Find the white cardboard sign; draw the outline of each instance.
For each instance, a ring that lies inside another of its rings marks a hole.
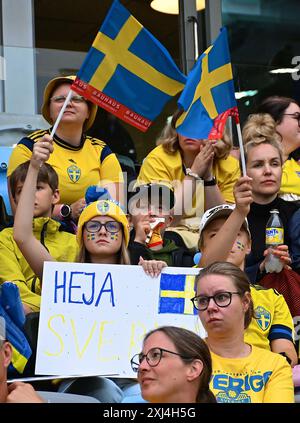
[[[141,351],[143,336],[150,330],[161,325],[173,325],[188,328],[203,337],[206,333],[193,309],[191,299],[194,295],[194,279],[199,270],[195,268],[165,268],[159,278],[152,278],[145,274],[141,266],[45,262],[44,270],[36,365],[36,374],[51,375],[118,375],[122,377],[132,377],[137,376],[131,371],[130,360],[133,355]]]

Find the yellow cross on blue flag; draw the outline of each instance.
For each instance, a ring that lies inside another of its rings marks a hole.
[[[195,296],[194,284],[195,284],[195,275],[179,275],[162,273],[160,281],[159,308],[158,313],[166,313],[181,314],[192,315],[197,314],[197,310],[193,306],[191,299]]]
[[[145,132],[150,126],[152,122],[161,112],[167,101],[183,89],[186,81],[186,76],[181,73],[169,53],[153,35],[139,23],[119,1],[115,0],[112,5],[78,73],[72,89],[126,122]]]
[[[238,113],[234,89],[234,84],[228,42],[227,32],[226,28],[222,28],[219,35],[213,44],[200,56],[191,72],[189,74],[185,88],[178,101],[179,108],[183,109],[183,113],[178,119],[176,125],[176,129],[179,134],[193,138],[200,139],[219,139],[222,137],[226,120],[229,115],[233,115],[238,123]]]

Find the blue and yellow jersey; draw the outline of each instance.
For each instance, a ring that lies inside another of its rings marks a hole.
[[[211,352],[212,360],[212,377],[210,383],[210,387],[216,398],[217,402],[222,403],[294,403],[294,390],[291,367],[287,362],[285,358],[276,353],[252,346],[252,351],[247,357],[237,358],[228,358],[222,357]]]
[[[274,289],[266,289],[257,285],[251,285],[251,295],[253,300],[256,319],[253,318],[248,328],[246,329],[244,338],[245,342],[256,346],[262,348],[270,350],[270,341],[277,339],[287,339],[293,342],[293,333],[294,327],[292,317],[284,297]]]
[[[60,203],[71,204],[83,197],[88,186],[100,184],[101,186],[110,183],[114,183],[123,182],[122,170],[118,160],[107,145],[103,141],[84,135],[79,146],[74,147],[54,135],[54,150],[47,162],[54,168],[57,173],[59,178]],[[50,129],[46,130],[39,130],[20,140],[10,157],[7,174],[9,177],[19,164],[31,159],[34,143],[46,134],[50,134]]]
[[[299,200],[300,198],[300,165],[297,161],[292,158],[288,158],[283,165],[283,170],[280,191],[279,196],[286,200],[290,201]]]

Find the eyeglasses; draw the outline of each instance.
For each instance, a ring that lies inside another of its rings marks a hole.
[[[285,116],[290,116],[298,121],[298,125],[300,128],[300,113],[298,112],[294,112],[296,113],[289,113],[291,114],[287,113],[283,114]]]
[[[236,294],[238,295],[242,295],[238,292],[228,292],[224,291],[226,292],[220,292],[212,296],[205,296],[201,295],[193,297],[191,300],[195,308],[200,311],[203,311],[207,309],[210,301],[212,298],[218,307],[228,307],[231,303],[232,299],[232,295]]]
[[[108,221],[104,223],[103,223],[96,221],[87,221],[89,222],[85,223],[85,229],[90,233],[96,233],[101,230],[102,227],[105,227],[105,230],[110,233],[116,233],[121,229],[121,225],[119,222],[115,221]]]
[[[163,353],[166,352],[171,354],[176,355],[186,360],[193,360],[193,358],[192,357],[188,357],[172,351],[170,351],[166,349],[156,347],[151,349],[145,354],[142,353],[134,355],[131,360],[131,364],[132,370],[137,373],[141,364],[145,357],[147,362],[150,367],[156,367],[160,362],[163,356]]]
[[[67,97],[68,96],[62,95],[57,95],[59,96],[54,96],[50,98],[50,100],[58,104],[60,104],[64,103]],[[77,104],[81,103],[86,102],[86,100],[83,96],[77,95],[75,95],[71,97],[70,102]]]

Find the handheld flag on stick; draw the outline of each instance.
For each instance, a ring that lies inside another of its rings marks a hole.
[[[136,127],[142,131],[146,131],[150,126],[152,122],[159,114],[168,100],[182,90],[187,79],[180,71],[167,51],[154,36],[141,25],[119,2],[115,0],[105,19],[81,68],[74,83],[70,88],[130,124]]]
[[[185,88],[178,101],[178,105],[184,111],[176,123],[176,131],[182,135],[198,139],[220,139],[223,135],[226,122],[228,116],[234,116],[238,129],[238,134],[240,133],[239,121],[239,117],[235,95],[234,86],[226,28],[222,28],[219,35],[213,44],[200,56],[191,72],[189,73],[187,82]],[[246,174],[244,160],[242,141],[239,136],[243,173]]]
[[[199,58],[191,72],[189,73],[186,86],[178,101],[179,107],[183,109],[184,113],[178,118],[176,127],[177,131],[183,135],[201,139],[211,139],[222,138],[226,118],[232,113],[238,118],[237,104],[235,98],[233,79],[228,45],[226,28],[222,28],[220,34],[216,40]]]

